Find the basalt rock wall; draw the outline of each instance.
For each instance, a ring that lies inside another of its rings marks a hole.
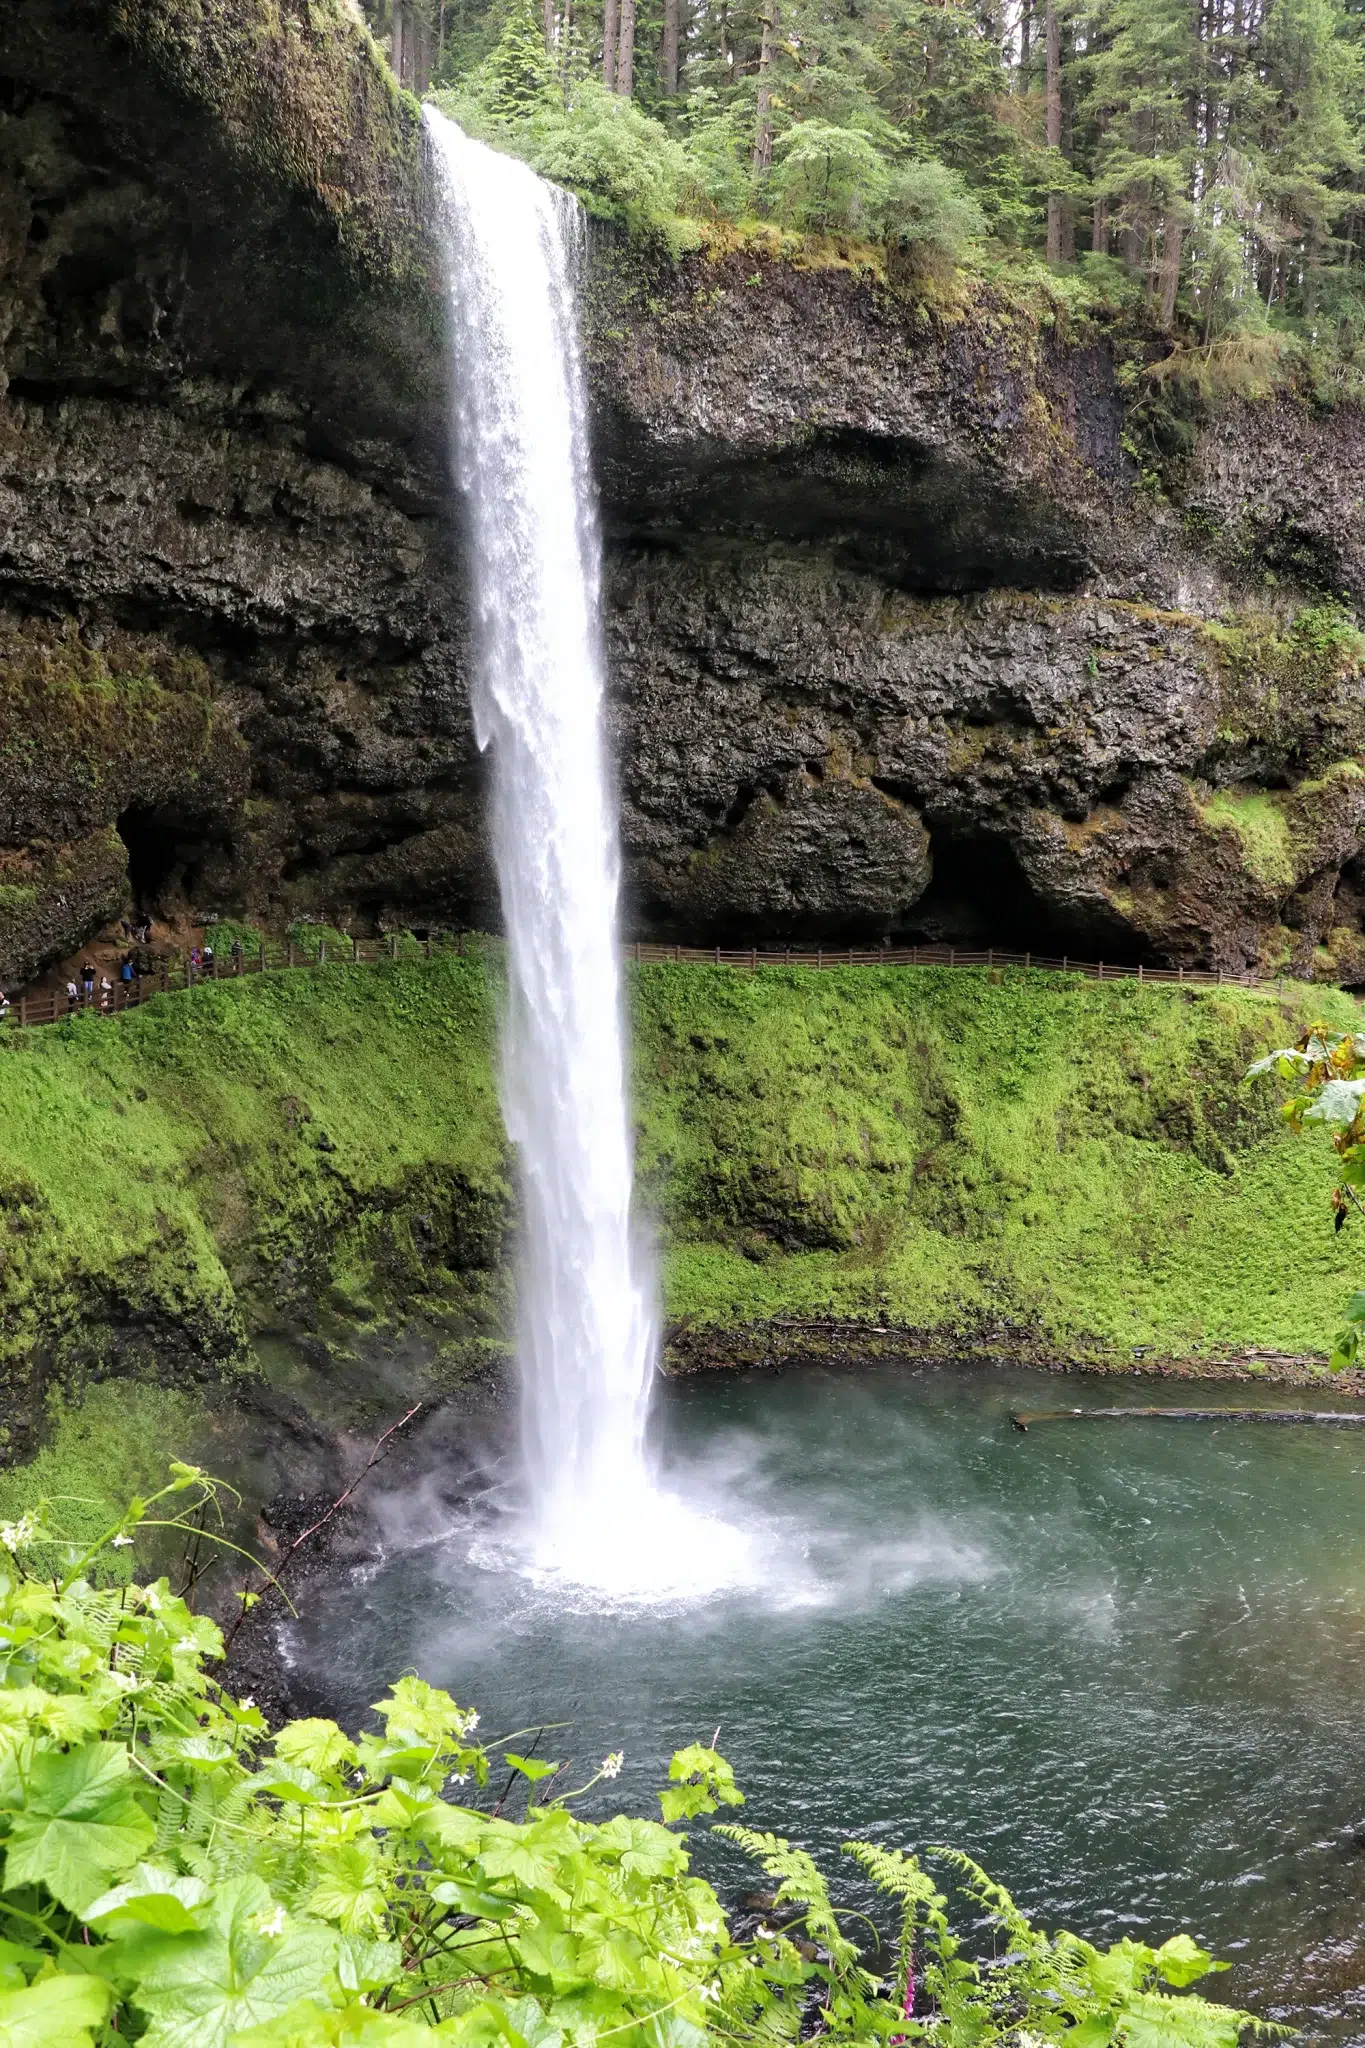
[[[589,254],[583,306],[607,552],[606,617],[630,919],[640,933],[753,942],[904,935],[1365,978],[1364,652],[1341,606],[1365,602],[1365,420],[1279,401],[1218,408],[1161,492],[1140,472],[1109,336],[992,287],[950,292],[750,249],[671,262],[600,238]],[[0,980],[20,980],[126,905],[408,924],[496,919],[468,694],[468,641],[458,513],[448,484],[439,283],[423,222],[420,118],[346,6],[17,0],[0,29],[0,332]]]

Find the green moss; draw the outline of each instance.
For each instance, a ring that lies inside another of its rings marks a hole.
[[[0,1356],[19,1361],[46,1344],[69,1362],[100,1342],[100,1329],[143,1330],[168,1368],[195,1359],[240,1360],[246,1329],[292,1302],[326,1298],[335,1280],[349,1308],[390,1298],[395,1274],[405,1294],[439,1289],[446,1271],[482,1273],[496,1258],[506,1192],[491,1051],[491,990],[481,966],[449,957],[421,967],[333,968],[230,980],[154,1001],[116,1020],[82,1015],[68,1024],[0,1037]],[[418,1250],[411,1249],[413,1217],[421,1218]]]
[[[1264,772],[1267,748],[1279,767],[1298,771],[1365,747],[1357,681],[1365,665],[1365,639],[1349,613],[1333,602],[1304,607],[1289,618],[1278,612],[1248,607],[1200,627],[1200,636],[1214,657],[1220,685],[1219,748],[1231,756],[1251,742],[1257,747]]]
[[[1262,792],[1246,793],[1234,790],[1220,790],[1199,807],[1203,819],[1216,830],[1230,825],[1239,837],[1243,862],[1250,874],[1276,888],[1291,888],[1296,878],[1290,825],[1283,808],[1272,796]]]
[[[177,1458],[196,1463],[210,1448],[210,1427],[201,1401],[182,1391],[151,1385],[107,1382],[92,1386],[77,1405],[57,1396],[51,1404],[49,1441],[22,1470],[0,1471],[0,1522],[15,1519],[41,1497],[51,1501],[62,1530],[76,1540],[89,1542],[118,1519],[130,1499],[149,1495],[165,1483],[168,1460]]]
[[[668,1314],[705,1327],[775,1316],[849,1316],[948,1334],[1011,1325],[1060,1350],[1226,1352],[1247,1348],[1325,1351],[1342,1294],[1358,1278],[1358,1248],[1332,1235],[1322,1146],[1284,1134],[1271,1089],[1242,1087],[1239,1075],[1258,1050],[1297,1032],[1310,1008],[1354,1020],[1350,998],[1301,990],[1283,1005],[1261,993],[1099,985],[1046,974],[989,975],[936,969],[736,972],[662,966],[639,973],[637,1007],[642,1179],[665,1223]]]
[[[1299,988],[1282,1002],[1265,993],[1090,983],[1056,975],[919,969],[761,970],[652,966],[633,970],[641,1190],[662,1226],[669,1318],[700,1328],[801,1315],[898,1322],[953,1343],[1012,1328],[1065,1352],[1325,1351],[1344,1294],[1358,1277],[1358,1246],[1330,1230],[1324,1141],[1288,1137],[1271,1088],[1240,1083],[1251,1057],[1298,1031],[1312,1010],[1344,1023],[1359,1014],[1349,997]],[[154,1000],[143,1011],[0,1037],[0,1339],[14,1385],[40,1349],[68,1370],[127,1353],[130,1330],[142,1330],[165,1378],[242,1358],[245,1333],[318,1310],[364,1322],[424,1304],[485,1344],[506,1335],[501,1257],[508,1184],[494,1061],[496,959],[443,955],[428,963],[256,975]]]
[[[296,190],[333,222],[342,249],[355,267],[377,282],[421,286],[426,274],[421,215],[420,106],[395,80],[388,63],[359,15],[342,0],[310,0],[305,10],[281,9],[271,0],[106,0],[112,29],[205,111],[224,140],[259,174]]]

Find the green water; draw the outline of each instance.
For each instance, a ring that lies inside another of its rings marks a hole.
[[[946,1840],[972,1852],[1039,1918],[1103,1939],[1188,1929],[1235,1964],[1216,1992],[1340,2042],[1365,2033],[1365,1431],[1123,1422],[1011,1428],[1009,1408],[1161,1400],[1247,1401],[1245,1389],[1195,1390],[875,1366],[709,1378],[667,1387],[657,1416],[662,1454],[678,1488],[736,1526],[758,1550],[761,1586],[709,1599],[611,1608],[530,1583],[499,1563],[496,1474],[474,1513],[443,1507],[439,1474],[384,1499],[385,1559],[324,1596],[289,1641],[290,1654],[332,1712],[357,1718],[388,1676],[411,1667],[482,1709],[486,1733],[553,1720],[539,1753],[587,1764],[620,1747],[627,1757],[611,1803],[648,1810],[672,1749],[716,1730],[747,1794],[746,1821],[800,1838],[832,1868],[849,1834],[909,1847]],[[711,1844],[699,1861],[723,1888],[743,1881],[731,1855]],[[1257,1389],[1266,1405],[1295,1405],[1303,1397]]]

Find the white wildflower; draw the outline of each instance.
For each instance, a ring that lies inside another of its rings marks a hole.
[[[259,1934],[268,1939],[276,1939],[283,1933],[286,1920],[285,1908],[281,1905],[276,1907],[272,1915],[257,1915],[253,1923]]]
[[[615,1779],[619,1774],[624,1761],[624,1752],[618,1751],[610,1754],[603,1759],[599,1767],[599,1772],[602,1777],[609,1779]]]
[[[476,1710],[471,1710],[464,1716],[463,1727],[463,1733],[471,1733],[480,1723],[480,1713]]]
[[[186,1635],[179,1639],[174,1646],[174,1654],[197,1654],[199,1646],[196,1640],[191,1636]]]
[[[119,1548],[132,1546],[134,1539],[126,1533],[121,1533],[111,1538],[111,1547]]]
[[[713,1980],[709,1983],[701,1986],[699,1990],[699,1996],[703,2001],[712,2002],[719,2002],[721,1995],[721,1988],[719,1980]]]
[[[0,1525],[0,1545],[12,1553],[25,1547],[32,1542],[37,1528],[36,1517],[31,1513],[25,1513],[18,1522]]]
[[[246,1695],[238,1702],[240,1709],[247,1710],[254,1708],[255,1704],[254,1696]]]

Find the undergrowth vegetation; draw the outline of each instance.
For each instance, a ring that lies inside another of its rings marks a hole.
[[[870,1968],[814,1862],[784,1839],[731,1825],[724,1830],[774,1881],[770,1918],[749,1941],[735,1938],[712,1886],[692,1875],[680,1823],[744,1803],[724,1757],[700,1742],[674,1755],[660,1818],[582,1819],[575,1804],[621,1766],[611,1755],[570,1790],[559,1767],[475,1739],[478,1716],[414,1675],[399,1676],[363,1731],[312,1717],[269,1730],[258,1708],[221,1683],[222,1634],[162,1577],[152,1584],[110,1583],[110,1568],[149,1529],[200,1540],[217,1491],[195,1468],[178,1464],[160,1491],[134,1503],[90,1544],[67,1540],[58,1503],[40,1502],[0,1532],[0,2037],[2,2048],[109,2048],[128,2039],[163,2048],[414,2048],[431,2041],[504,2048],[701,2048],[704,2043],[936,2041],[949,2048],[1032,2042],[1098,2048],[1234,2048],[1245,2031],[1279,2032],[1185,1990],[1217,1964],[1184,1934],[1155,1948],[1126,1937],[1102,1951],[1071,1933],[1042,1933],[968,1858],[945,1856],[976,1924],[994,1931],[993,1953],[966,1954],[949,1920],[947,1899],[912,1854],[855,1842],[846,1847],[898,1921],[889,1950]]]
[[[1124,1360],[1137,1345],[1172,1354],[1327,1350],[1333,1293],[1350,1280],[1350,1257],[1321,1220],[1318,1161],[1284,1131],[1272,1101],[1239,1078],[1253,1057],[1298,1035],[1317,1014],[1348,1029],[1356,1004],[1321,990],[1185,990],[1030,973],[916,969],[760,970],[660,965],[631,970],[641,1197],[663,1238],[667,1318],[684,1334],[795,1315],[905,1324],[947,1348],[1019,1341]],[[508,1331],[503,1252],[513,1186],[495,1084],[498,963],[495,955],[251,975],[157,998],[138,1011],[0,1035],[0,1324],[12,1426],[34,1355],[68,1374],[118,1355],[173,1385],[210,1363],[249,1366],[251,1333],[290,1320],[379,1327],[426,1309],[468,1361],[499,1349]]]

